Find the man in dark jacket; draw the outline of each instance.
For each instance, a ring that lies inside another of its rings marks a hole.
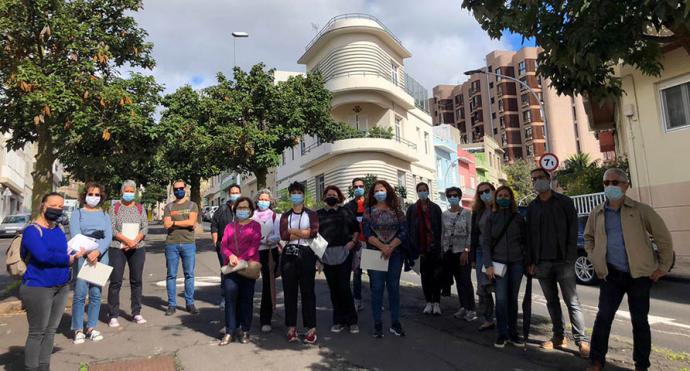
[[[420,252],[420,270],[424,295],[427,303],[422,313],[441,315],[440,301],[442,277],[442,247],[441,243],[442,235],[442,212],[440,207],[429,199],[429,186],[423,182],[416,185],[418,201],[409,207],[406,214],[408,225],[410,247]]]
[[[237,184],[232,184],[228,189],[229,196],[227,202],[219,207],[214,213],[211,222],[211,231],[212,241],[217,253],[220,266],[223,267],[224,259],[220,250],[220,246],[225,228],[230,223],[234,220],[234,215],[232,211],[232,207],[234,203],[241,195],[241,187]],[[224,298],[224,280],[221,272],[221,283],[220,288],[221,292],[221,296],[219,304],[221,308],[224,308],[225,301]]]
[[[551,190],[551,181],[550,174],[539,167],[531,172],[532,181],[538,196],[529,204],[527,212],[529,256],[527,260],[531,262],[529,273],[537,277],[547,302],[547,306],[552,322],[553,337],[542,344],[542,349],[567,348],[568,344],[558,292],[559,287],[568,310],[571,321],[573,336],[583,358],[589,357],[589,340],[585,332],[584,318],[576,290],[576,279],[573,266],[577,256],[577,234],[578,228],[577,213],[571,198]]]

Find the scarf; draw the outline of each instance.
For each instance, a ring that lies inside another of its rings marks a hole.
[[[430,251],[433,240],[433,234],[431,225],[430,214],[430,208],[421,201],[417,201],[416,210],[418,225],[418,241],[421,253],[425,253]],[[422,209],[426,206],[427,208],[426,212]]]
[[[263,224],[273,217],[273,211],[269,209],[268,209],[264,211],[256,210],[254,213],[254,215],[253,219]]]

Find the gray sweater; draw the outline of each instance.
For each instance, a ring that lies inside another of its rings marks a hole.
[[[526,224],[522,216],[516,212],[505,233],[500,239],[498,239],[501,232],[506,224],[510,220],[512,212],[508,209],[503,209],[490,215],[487,221],[486,232],[482,234],[483,242],[483,260],[482,264],[487,268],[492,266],[493,261],[504,263],[511,263],[523,261],[525,257],[526,235]]]

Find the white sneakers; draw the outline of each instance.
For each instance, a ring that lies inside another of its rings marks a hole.
[[[354,324],[349,326],[349,330],[351,334],[358,334],[360,331],[358,325]]]
[[[138,324],[145,324],[147,322],[142,315],[137,315],[133,317],[134,322]]]
[[[441,315],[442,313],[440,306],[440,303],[433,303],[433,307],[432,311],[434,315]]]
[[[261,327],[261,331],[264,333],[268,333],[272,331],[272,327],[269,325],[264,325]]]
[[[88,335],[88,336],[83,333],[85,332],[79,331],[75,333],[75,337],[73,341],[74,344],[83,344],[87,338],[92,341],[97,342],[103,340],[103,337],[100,332],[96,330],[92,330]]]
[[[464,320],[468,322],[471,322],[477,319],[478,318],[475,311],[467,311],[464,317]]]
[[[424,306],[423,313],[426,314],[432,314],[434,307],[435,306],[431,303],[427,302],[425,308]]]
[[[120,325],[117,318],[111,318],[108,324],[109,327],[115,328],[120,326]]]
[[[334,324],[330,329],[331,332],[334,333],[339,333],[343,331],[344,329],[344,327],[343,326],[339,324]]]
[[[78,344],[83,344],[85,341],[86,337],[84,333],[80,331],[76,333],[73,342],[75,345]]]

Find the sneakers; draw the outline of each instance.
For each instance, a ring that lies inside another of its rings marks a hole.
[[[522,347],[525,345],[524,341],[519,335],[516,335],[509,337],[510,338],[506,341],[509,343],[513,345],[513,346]]]
[[[166,311],[165,314],[165,316],[171,316],[175,314],[176,312],[176,307],[173,306],[169,306]]]
[[[339,333],[343,331],[345,327],[339,324],[334,324],[330,329],[331,332],[334,333]]]
[[[250,336],[248,331],[243,331],[240,338],[240,343],[242,344],[246,344],[250,342]]]
[[[467,312],[465,308],[461,308],[453,315],[456,319],[460,319],[464,318]]]
[[[308,331],[304,338],[304,342],[308,344],[315,344],[318,338],[316,333],[316,329],[312,329]]]
[[[261,327],[261,331],[264,333],[268,333],[272,331],[272,329],[271,325],[264,325]]]
[[[133,317],[133,321],[137,324],[143,324],[147,323],[147,320],[141,315],[136,315]]]
[[[220,346],[224,346],[229,344],[234,341],[233,336],[229,334],[225,334],[222,338],[218,345]]]
[[[426,305],[423,310],[423,314],[432,314],[434,307],[435,306],[431,303],[426,303]]]
[[[464,320],[468,322],[471,322],[477,319],[477,316],[475,311],[467,311],[464,317]]]
[[[86,338],[85,334],[81,331],[79,331],[75,333],[75,337],[73,341],[73,344],[78,345],[78,344],[82,344],[84,343]]]
[[[109,327],[114,328],[118,327],[120,326],[119,322],[117,318],[113,317],[114,318],[111,318],[108,324]]]
[[[505,337],[501,336],[500,335],[494,343],[494,347],[497,348],[504,348],[506,344],[507,339]]]
[[[91,330],[91,332],[87,334],[87,338],[90,340],[95,342],[103,340],[103,337],[100,332],[94,329],[95,330]]]
[[[433,315],[441,315],[442,313],[441,306],[440,308],[440,303],[436,302],[438,303],[433,303],[433,306],[432,311]]]
[[[590,346],[589,342],[582,341],[579,345],[579,351],[580,357],[584,359],[588,359],[590,354]]]
[[[354,299],[355,307],[358,312],[363,310],[363,307],[361,299]]]
[[[560,349],[568,348],[568,341],[567,337],[564,337],[560,339],[554,337],[554,338],[551,339],[542,343],[541,348],[545,350],[549,350]]]
[[[406,335],[400,323],[398,322],[395,323],[394,322],[389,330],[392,334],[399,337],[403,337]]]
[[[492,329],[495,327],[495,322],[493,321],[485,321],[478,327],[478,331],[483,331],[487,330]]]
[[[193,315],[197,315],[199,314],[199,310],[196,308],[194,304],[190,305],[188,305],[187,304],[186,309],[189,313]]]
[[[287,334],[287,340],[289,343],[296,342],[299,340],[298,335],[297,337],[297,332],[295,328],[293,328],[289,330]]]
[[[376,323],[374,327],[373,337],[375,338],[379,338],[379,339],[383,337],[382,324],[380,323]]]
[[[360,331],[359,326],[356,324],[354,324],[349,326],[349,332],[352,334],[358,334]]]

